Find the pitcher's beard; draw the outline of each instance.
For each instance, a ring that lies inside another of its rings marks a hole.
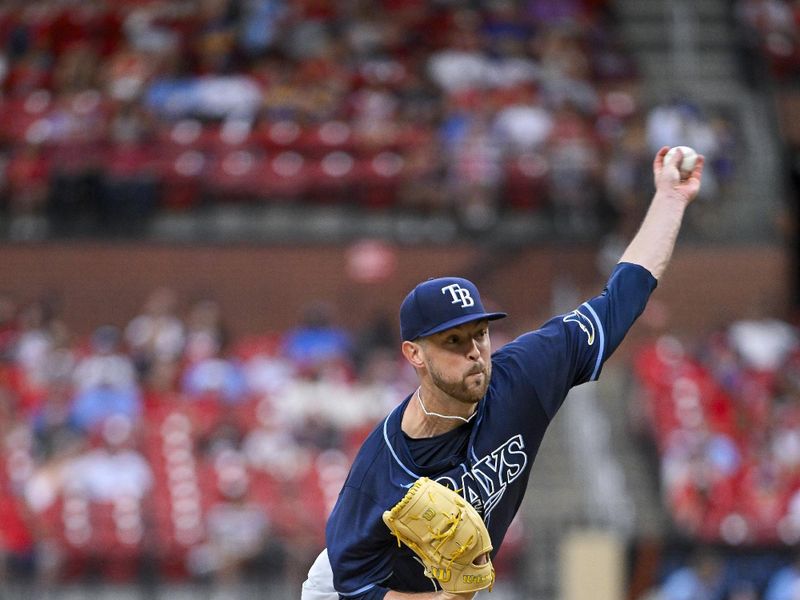
[[[448,395],[462,403],[469,404],[475,404],[483,398],[488,388],[491,374],[491,363],[489,362],[481,372],[483,375],[482,382],[478,385],[469,385],[467,380],[476,373],[471,373],[463,377],[457,381],[447,380],[444,376],[429,365],[428,370],[435,386]]]

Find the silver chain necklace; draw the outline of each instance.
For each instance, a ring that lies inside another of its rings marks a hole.
[[[427,410],[422,400],[419,386],[416,391],[416,395],[421,408],[424,414],[428,416],[434,416],[446,419],[459,420],[468,423],[474,418],[478,411],[473,412],[473,414],[466,418],[460,416],[452,415],[445,415]]]

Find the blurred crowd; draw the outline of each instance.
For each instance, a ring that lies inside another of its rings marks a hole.
[[[20,306],[7,296],[0,296],[0,578],[44,584],[93,578],[119,582],[191,580],[230,584],[249,578],[279,577],[297,586],[324,544],[324,524],[363,437],[415,386],[415,374],[399,354],[395,326],[380,319],[355,333],[337,326],[330,308],[322,302],[305,306],[297,324],[283,332],[229,337],[218,304],[207,297],[183,303],[170,288],[153,290],[141,310],[123,327],[103,324],[87,337],[72,335],[59,316],[58,303],[49,298]],[[517,523],[497,567],[512,566],[525,546]]]
[[[468,231],[489,229],[505,210],[542,211],[559,231],[585,231],[611,221],[636,222],[651,188],[651,161],[658,144],[694,144],[710,158],[730,156],[731,126],[684,100],[652,112],[639,101],[636,72],[630,54],[618,44],[611,9],[607,0],[494,0],[463,2],[444,0],[118,0],[10,0],[0,4],[0,196],[10,223],[6,235],[17,240],[76,233],[137,234],[156,211],[197,210],[222,203],[344,204],[367,209],[382,208],[456,216]],[[730,178],[730,163],[712,166],[722,184]],[[721,193],[709,183],[708,194]]]
[[[259,576],[280,573],[297,582],[324,544],[324,517],[333,505],[354,453],[364,436],[413,386],[413,374],[404,369],[394,346],[394,331],[384,332],[380,324],[357,336],[335,326],[325,304],[309,305],[298,325],[282,333],[230,339],[215,301],[202,298],[183,306],[172,290],[154,290],[142,310],[124,327],[100,326],[87,338],[72,336],[58,316],[57,304],[47,299],[18,307],[10,297],[0,297],[0,554],[0,578],[32,578],[46,582],[93,575],[121,581],[142,577],[148,567],[155,577],[193,577],[229,581],[258,567]]]
[[[791,600],[797,597],[800,586],[800,562],[796,554],[789,552],[781,554],[767,552],[744,554],[738,554],[710,545],[667,552],[664,562],[663,577],[659,584],[638,597],[639,600]]]
[[[789,0],[739,0],[736,4],[737,19],[741,26],[743,37],[741,43],[745,45],[747,51],[755,53],[765,58],[768,77],[779,84],[792,84],[800,72],[800,5]]]
[[[650,321],[656,334],[635,352],[633,367],[635,386],[631,404],[634,428],[653,455],[662,501],[673,526],[665,546],[678,542],[679,550],[663,550],[653,588],[640,600],[792,600],[800,595],[800,571],[797,550],[800,539],[800,330],[793,324],[757,311],[745,318],[725,323],[709,333],[681,338],[668,332],[660,306]]]
[[[688,345],[672,335],[663,335],[638,353],[634,370],[641,389],[635,401],[641,406],[641,424],[657,446],[663,500],[679,531],[690,539],[734,545],[796,544],[800,539],[800,346],[797,328],[777,319],[760,317],[734,322]]]

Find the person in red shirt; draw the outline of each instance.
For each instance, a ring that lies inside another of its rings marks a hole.
[[[0,478],[0,580],[6,581],[21,578],[28,578],[33,575],[35,566],[34,555],[34,537],[24,503],[9,489],[8,482]]]

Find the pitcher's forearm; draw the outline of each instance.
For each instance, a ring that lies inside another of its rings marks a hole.
[[[670,261],[681,225],[687,204],[681,196],[667,192],[657,192],[654,197],[637,233],[631,241],[619,261],[637,264],[647,269],[656,279],[660,279]]]

